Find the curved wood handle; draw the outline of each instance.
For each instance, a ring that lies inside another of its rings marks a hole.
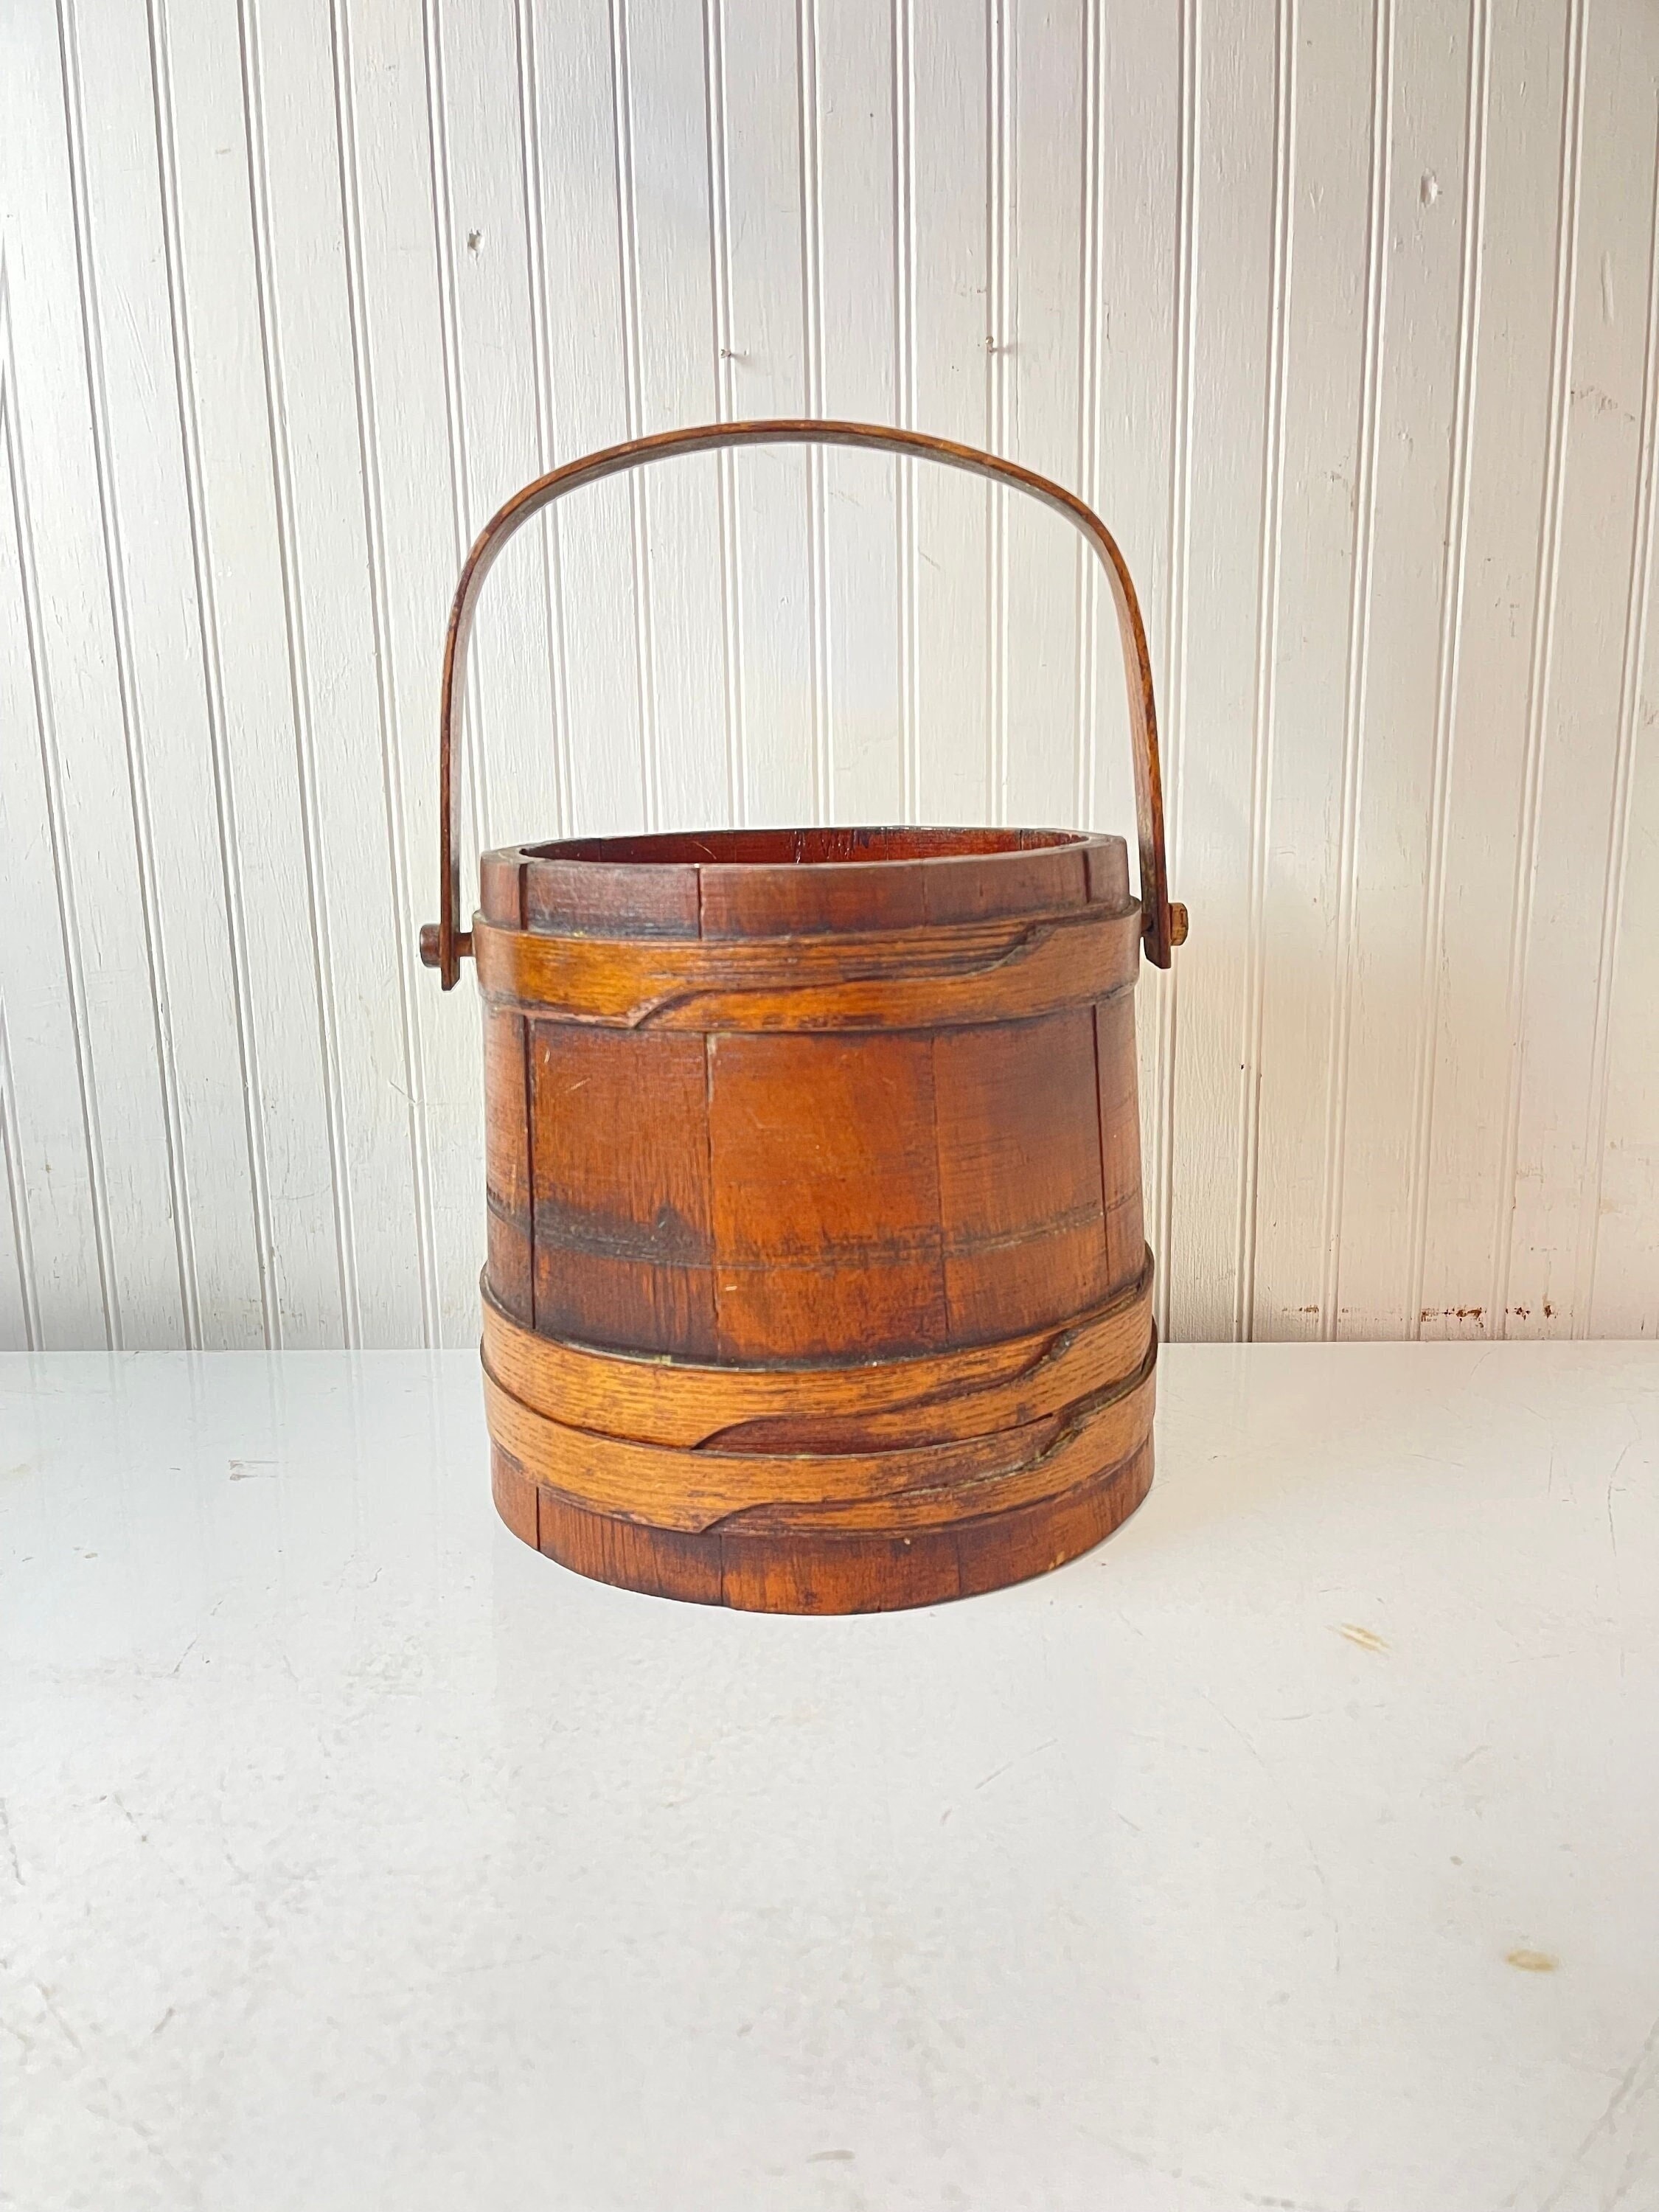
[[[718,424],[672,430],[628,441],[568,463],[521,489],[500,508],[475,540],[462,569],[448,622],[442,676],[440,737],[441,920],[421,931],[422,960],[438,968],[446,991],[458,981],[459,959],[471,954],[471,933],[458,930],[459,860],[453,829],[460,761],[458,727],[472,616],[484,580],[500,550],[519,526],[568,492],[653,459],[736,446],[817,443],[871,449],[929,459],[1024,490],[1069,519],[1093,547],[1109,574],[1123,646],[1134,758],[1144,945],[1149,960],[1163,969],[1170,966],[1171,946],[1185,940],[1186,909],[1169,901],[1158,746],[1152,672],[1143,621],[1127,566],[1115,539],[1091,508],[1061,486],[1016,464],[969,447],[911,430],[835,421],[784,419]]]

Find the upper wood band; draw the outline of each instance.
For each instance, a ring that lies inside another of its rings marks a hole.
[[[725,1451],[793,1449],[822,1451],[967,1437],[1027,1423],[1070,1405],[1136,1372],[1151,1348],[1152,1264],[1148,1252],[1144,1273],[1133,1289],[1092,1312],[1026,1334],[939,1353],[836,1366],[718,1365],[622,1354],[563,1341],[518,1325],[483,1289],[483,1352],[485,1366],[505,1391],[530,1409],[574,1426],[667,1447],[701,1448],[715,1442]]]
[[[733,1033],[930,1030],[1024,1019],[1110,998],[1135,981],[1140,933],[1138,908],[1115,912],[1091,906],[1060,914],[840,937],[678,940],[544,935],[475,920],[472,939],[480,984],[488,1000],[537,1016],[621,1028]]]

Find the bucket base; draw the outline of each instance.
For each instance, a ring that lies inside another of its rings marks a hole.
[[[828,1615],[903,1609],[987,1592],[1048,1572],[1091,1549],[1124,1522],[1148,1494],[1153,1470],[1150,1435],[1133,1452],[1057,1495],[942,1527],[888,1535],[671,1530],[593,1510],[534,1480],[520,1462],[498,1444],[492,1444],[493,1492],[501,1519],[522,1540],[586,1577],[653,1595],[759,1612]]]

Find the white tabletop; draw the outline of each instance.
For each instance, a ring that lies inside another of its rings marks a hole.
[[[919,1613],[835,1621],[733,1616],[606,1590],[541,1561],[494,1522],[474,1361],[403,1354],[16,1358],[0,1363],[0,1757],[4,2203],[27,2210],[277,2212],[702,2212],[702,2208],[1078,2212],[1496,2212],[1659,2206],[1659,1347],[1428,1346],[1166,1349],[1153,1495],[1125,1530],[1086,1559],[1023,1589]]]

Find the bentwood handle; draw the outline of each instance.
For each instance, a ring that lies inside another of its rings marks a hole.
[[[927,459],[1024,491],[1069,519],[1097,551],[1109,580],[1123,646],[1133,752],[1145,949],[1153,964],[1168,969],[1172,948],[1187,936],[1187,910],[1169,900],[1158,747],[1152,671],[1142,617],[1127,563],[1111,533],[1087,505],[1057,483],[1004,459],[940,438],[906,429],[835,421],[785,419],[719,424],[672,430],[633,440],[568,463],[524,487],[501,507],[474,541],[463,568],[449,617],[443,663],[440,732],[441,921],[421,930],[422,960],[438,968],[446,991],[458,981],[459,959],[471,954],[471,934],[458,930],[459,861],[453,824],[460,768],[458,728],[472,616],[486,576],[502,547],[519,526],[566,493],[648,461],[727,447],[813,443],[856,447]]]

